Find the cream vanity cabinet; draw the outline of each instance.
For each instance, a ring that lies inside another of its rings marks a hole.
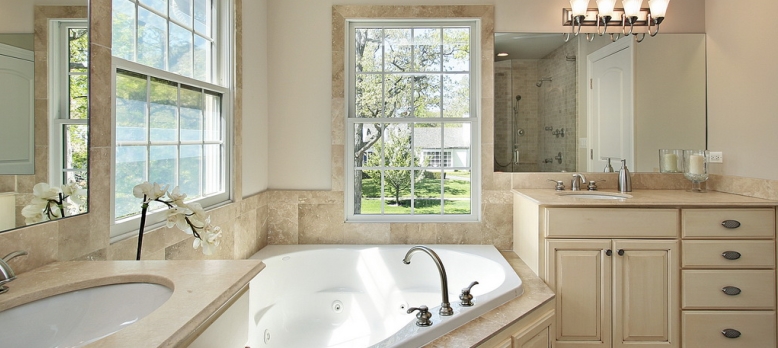
[[[607,347],[776,347],[775,298],[775,215],[774,202],[764,201],[762,208],[721,206],[706,203],[701,208],[688,201],[690,196],[680,197],[684,204],[673,203],[673,191],[667,191],[668,201],[642,200],[637,192],[626,202],[609,202],[564,198],[555,195],[552,190],[531,190],[530,195],[515,193],[514,198],[514,250],[556,293],[553,348]],[[699,198],[723,199],[733,195],[716,193]]]

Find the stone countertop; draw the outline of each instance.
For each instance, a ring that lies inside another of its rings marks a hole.
[[[555,295],[551,289],[512,251],[500,251],[503,256],[513,268],[522,280],[524,291],[522,295],[511,300],[439,338],[423,347],[430,348],[456,348],[473,347],[486,341],[499,331],[518,321],[537,308],[553,299]]]
[[[521,189],[512,191],[516,194],[520,195],[540,205],[548,206],[591,207],[699,207],[733,206],[752,207],[771,207],[778,206],[778,201],[774,201],[751,197],[713,191],[702,193],[697,193],[680,190],[636,190],[627,193],[631,198],[616,200],[610,200],[567,197],[559,195],[560,191],[556,191],[552,189]],[[578,191],[582,193],[619,193],[615,191],[600,190],[602,191]],[[569,194],[574,191],[567,190],[560,192]]]
[[[174,347],[190,341],[203,324],[235,295],[248,285],[249,281],[266,266],[259,260],[176,260],[172,261],[79,261],[57,262],[18,275],[16,280],[8,284],[10,292],[0,295],[0,311],[35,300],[62,293],[102,285],[131,282],[147,282],[160,284],[173,289],[171,297],[159,308],[136,323],[89,345],[86,347]]]

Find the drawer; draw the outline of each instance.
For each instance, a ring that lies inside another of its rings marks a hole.
[[[775,264],[775,245],[773,241],[761,240],[752,240],[748,241],[740,240],[729,241],[719,240],[684,240],[682,243],[682,266],[693,268],[774,268]]]
[[[776,314],[772,311],[750,311],[736,312],[714,311],[683,311],[682,316],[682,348],[776,348]],[[722,332],[728,329],[737,330],[741,335],[736,338],[726,338]]]
[[[775,290],[776,284],[774,271],[770,270],[683,270],[682,275],[682,309],[775,309],[776,294]],[[740,294],[728,295],[722,290],[726,287],[734,287],[740,290]]]
[[[626,208],[545,208],[545,229],[547,237],[585,238],[589,237],[598,238],[609,238],[613,237],[620,238],[640,237],[655,238],[672,238],[678,236],[679,211],[675,209],[648,209]]]
[[[775,209],[765,208],[763,209],[686,209],[682,210],[682,229],[683,237],[694,238],[772,238],[775,234]],[[734,225],[729,228],[723,226],[723,221],[729,221]]]

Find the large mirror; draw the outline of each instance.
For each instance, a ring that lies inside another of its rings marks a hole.
[[[607,35],[588,41],[583,34],[565,41],[562,34],[538,34],[496,33],[494,75],[495,91],[494,172],[603,172],[609,158],[614,158],[612,166],[618,172],[620,165],[618,159],[624,158],[632,172],[659,172],[659,149],[706,149],[706,107],[705,34],[663,34],[645,38],[640,44],[632,37],[623,37],[614,41]]]
[[[87,212],[88,114],[88,39],[87,0],[48,0],[44,1],[19,1],[0,7],[0,102],[4,107],[3,124],[0,131],[0,231],[73,216]]]

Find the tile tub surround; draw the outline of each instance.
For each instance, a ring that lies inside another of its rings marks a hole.
[[[87,346],[119,348],[128,347],[173,347],[189,341],[202,330],[212,315],[244,289],[252,278],[265,267],[261,260],[180,260],[176,261],[154,261],[56,262],[21,275],[8,285],[11,290],[0,298],[0,311],[31,301],[65,292],[96,286],[128,282],[151,282],[173,288],[173,294],[162,306],[136,323]]]

